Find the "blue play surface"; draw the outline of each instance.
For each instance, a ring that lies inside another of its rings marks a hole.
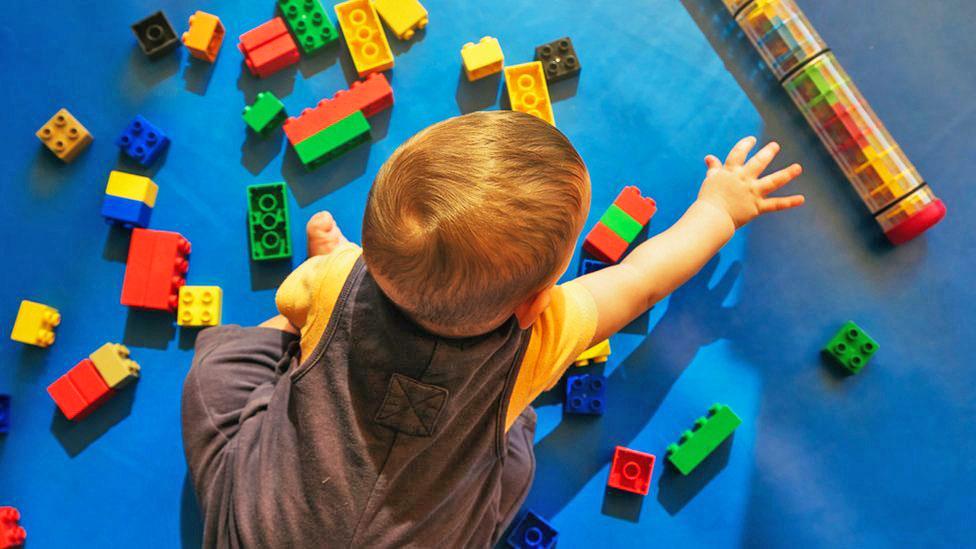
[[[188,283],[224,287],[224,323],[254,324],[274,314],[275,287],[298,262],[250,263],[245,220],[245,185],[284,180],[290,187],[294,250],[304,250],[304,223],[316,210],[329,209],[350,238],[358,240],[366,194],[378,167],[402,141],[428,124],[462,113],[506,104],[499,76],[468,84],[460,68],[460,46],[488,34],[499,38],[509,64],[531,61],[535,46],[570,34],[583,66],[581,77],[551,86],[556,122],[589,164],[594,185],[591,224],[626,184],[636,184],[659,203],[651,234],[672,224],[696,195],[706,153],[724,154],[738,138],[751,134],[782,143],[781,166],[797,160],[806,170],[793,189],[807,194],[805,208],[761,219],[741,232],[702,273],[649,313],[647,332],[615,335],[608,375],[606,415],[562,417],[561,387],[539,400],[538,471],[527,505],[558,528],[560,547],[808,547],[963,546],[976,541],[976,421],[975,329],[976,213],[972,182],[976,145],[975,4],[968,0],[874,0],[800,3],[949,211],[947,218],[920,240],[892,249],[833,162],[717,0],[574,1],[556,2],[426,0],[431,26],[409,43],[393,39],[395,107],[371,119],[373,142],[306,174],[279,130],[265,140],[248,135],[239,112],[263,89],[276,93],[292,115],[348,85],[355,75],[343,44],[262,81],[243,69],[235,38],[274,15],[273,0],[84,2],[55,0],[41,7],[23,5],[0,26],[4,151],[0,161],[5,265],[0,286],[0,318],[9,330],[21,298],[57,306],[64,318],[53,347],[39,350],[4,339],[0,347],[0,393],[12,395],[11,432],[0,436],[0,503],[20,508],[30,547],[197,547],[200,534],[199,512],[186,476],[180,433],[180,395],[196,332],[177,328],[171,315],[126,310],[119,302],[129,234],[104,224],[99,214],[105,182],[112,168],[149,174],[161,187],[150,227],[179,231],[194,243]],[[66,422],[44,391],[48,384],[105,341],[123,341],[142,366],[142,378],[80,423]],[[215,66],[192,59],[184,49],[152,63],[139,51],[128,25],[162,7],[179,33],[196,8],[217,14],[228,30]],[[663,450],[715,402],[729,404],[744,421],[733,437],[687,478],[667,466]],[[858,376],[846,377],[821,359],[819,348],[850,318],[859,323],[882,347]],[[605,489],[612,449],[619,444],[659,456],[649,495],[642,498]],[[96,138],[73,164],[60,163],[32,134],[60,107],[67,107]],[[137,113],[159,126],[173,141],[162,159],[146,171],[121,155],[113,141]]]

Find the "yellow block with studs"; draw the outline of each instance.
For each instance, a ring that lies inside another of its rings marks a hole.
[[[121,388],[139,377],[140,367],[135,361],[130,359],[130,350],[122,344],[106,343],[88,356],[101,376],[109,387],[115,389]]]
[[[381,18],[400,40],[410,40],[414,35],[416,30],[424,29],[428,23],[428,12],[418,0],[372,0],[373,6]]]
[[[181,286],[179,293],[179,301],[177,315],[177,323],[181,326],[215,326],[221,324],[222,290],[219,286]]]
[[[489,75],[501,72],[503,68],[504,58],[500,44],[496,38],[485,36],[477,44],[469,42],[462,47],[461,53],[464,70],[469,81],[474,81]]]
[[[542,63],[537,61],[523,64],[505,67],[504,71],[507,89],[512,110],[523,112],[537,117],[555,126],[553,112]]]
[[[110,172],[105,192],[108,195],[139,201],[144,203],[151,208],[154,207],[158,192],[158,185],[146,177],[114,170]]]
[[[61,323],[61,316],[57,310],[44,304],[23,300],[18,311],[11,335],[12,340],[40,347],[47,347],[54,343],[55,338],[54,329]]]
[[[595,364],[608,362],[607,361],[611,352],[609,338],[593,346],[582,353],[574,362],[575,366],[585,366],[590,364],[591,362]]]
[[[66,109],[62,108],[40,129],[35,134],[44,145],[61,160],[65,162],[70,162],[82,152],[93,141],[93,137],[83,125]]]

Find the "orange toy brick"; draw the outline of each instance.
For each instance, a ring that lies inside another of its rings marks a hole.
[[[201,11],[196,11],[189,19],[189,30],[182,35],[182,41],[192,56],[213,63],[216,59],[224,38],[225,30],[220,20],[217,16]]]
[[[26,540],[26,532],[24,528],[19,525],[20,513],[16,508],[8,506],[0,507],[0,549],[4,549],[18,547],[24,544]]]
[[[46,390],[68,420],[79,420],[84,418],[114,394],[113,390],[107,385],[90,359],[85,358],[49,386]]]
[[[260,77],[266,77],[278,71],[299,61],[299,51],[284,22],[280,17],[276,17],[240,36],[238,47],[245,57],[245,64],[253,75]]]
[[[45,146],[60,159],[65,162],[71,162],[93,141],[93,137],[83,125],[66,109],[62,108],[40,129],[35,134]]]
[[[299,116],[288,118],[282,125],[291,145],[296,145],[320,131],[357,111],[361,111],[365,117],[369,117],[393,105],[393,91],[384,75],[380,73],[372,73],[365,80],[354,82],[348,90],[340,90],[330,99],[323,99],[313,108],[303,110]]]
[[[137,228],[132,230],[127,264],[120,301],[124,305],[142,308],[176,312],[178,305],[178,289],[185,284],[185,276],[189,268],[188,257],[191,251],[191,243],[178,233]]]
[[[589,233],[584,241],[583,248],[596,258],[602,261],[610,263],[616,263],[626,251],[629,245],[627,241],[622,238],[601,222],[598,222]]]
[[[370,73],[390,70],[394,65],[394,58],[384,31],[382,27],[376,10],[369,0],[349,0],[333,6],[347,45],[357,71],[361,78]]]

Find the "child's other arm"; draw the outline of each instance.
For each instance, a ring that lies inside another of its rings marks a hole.
[[[693,276],[730,240],[736,230],[761,214],[797,207],[804,202],[803,196],[771,197],[766,196],[784,186],[803,172],[798,163],[760,178],[762,173],[779,152],[779,145],[772,141],[746,162],[748,154],[756,144],[756,138],[748,137],[734,145],[724,164],[711,154],[704,159],[708,169],[697,199],[674,225],[638,246],[620,263],[577,279],[591,293],[597,306],[598,324],[592,344],[602,341],[628,324]]]

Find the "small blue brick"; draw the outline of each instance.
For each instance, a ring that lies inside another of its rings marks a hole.
[[[583,259],[580,264],[578,276],[582,276],[588,274],[598,271],[609,266],[609,264],[593,259]]]
[[[506,540],[510,547],[517,549],[550,549],[555,547],[558,536],[558,532],[543,519],[530,510],[512,531]]]
[[[10,396],[0,394],[0,434],[5,434],[9,432],[10,418]]]
[[[566,399],[564,405],[564,412],[574,414],[603,415],[605,406],[606,377],[596,374],[569,375],[566,382]]]
[[[119,224],[126,228],[138,227],[143,228],[148,227],[153,209],[143,202],[125,198],[109,195],[105,195],[101,211],[101,215],[106,218],[106,222]]]
[[[115,142],[125,154],[126,154],[144,166],[150,166],[167,147],[170,141],[164,133],[140,115],[137,115]]]

